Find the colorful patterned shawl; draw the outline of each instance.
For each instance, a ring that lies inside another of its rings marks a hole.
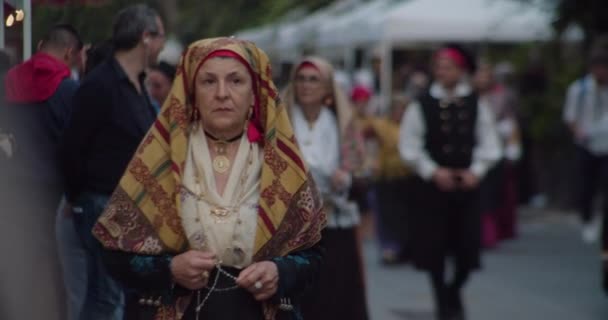
[[[137,150],[109,203],[93,230],[94,234],[107,249],[150,255],[158,255],[166,253],[176,254],[189,249],[181,224],[179,191],[185,163],[192,112],[191,100],[195,75],[201,62],[210,54],[218,50],[228,50],[237,54],[247,62],[254,75],[255,93],[259,107],[248,130],[249,138],[257,136],[250,131],[257,131],[262,134],[263,160],[261,175],[259,210],[254,249],[254,261],[265,260],[312,246],[320,240],[321,230],[326,225],[326,217],[322,210],[321,200],[298,149],[285,107],[281,102],[271,78],[271,68],[267,55],[252,43],[232,38],[217,38],[198,41],[190,45],[180,61],[171,91],[157,119]],[[156,319],[180,319],[189,299],[159,309]],[[265,304],[265,317],[273,320],[276,307]]]

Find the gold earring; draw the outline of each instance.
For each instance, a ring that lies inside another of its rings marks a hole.
[[[196,107],[192,107],[191,116],[191,120],[192,130],[195,131],[197,130],[200,123],[200,114],[197,108]]]

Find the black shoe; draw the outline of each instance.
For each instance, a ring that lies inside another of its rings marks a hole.
[[[447,289],[447,300],[448,318],[446,319],[453,320],[465,320],[466,318],[460,290],[453,288]]]
[[[437,320],[450,320],[450,315],[449,301],[447,291],[449,290],[444,290],[441,292],[435,292],[435,294],[436,316]]]

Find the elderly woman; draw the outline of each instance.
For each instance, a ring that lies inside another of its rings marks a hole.
[[[105,261],[112,274],[128,288],[127,319],[270,319],[299,318],[297,299],[317,276],[323,254],[318,243],[326,221],[317,192],[299,150],[284,106],[280,104],[266,54],[252,43],[230,38],[200,40],[190,45],[181,60],[170,94],[154,124],[138,149],[109,204],[92,231],[106,249]]]
[[[309,57],[296,64],[291,76],[291,80],[284,94],[288,106],[296,137],[304,158],[324,199],[324,206],[328,215],[328,227],[324,235],[324,243],[327,253],[325,262],[321,270],[319,286],[304,304],[303,313],[306,319],[367,319],[367,315],[361,258],[358,244],[357,229],[359,222],[359,213],[356,204],[349,202],[347,198],[352,179],[350,173],[361,165],[363,150],[362,140],[358,130],[353,121],[352,107],[348,103],[347,98],[335,83],[332,68],[328,62],[316,57]]]

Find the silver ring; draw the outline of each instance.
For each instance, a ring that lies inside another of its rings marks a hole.
[[[262,289],[262,283],[260,281],[256,281],[254,285],[254,287],[257,291],[258,290]]]

